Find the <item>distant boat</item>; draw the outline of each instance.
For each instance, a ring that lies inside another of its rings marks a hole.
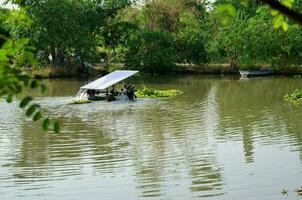
[[[262,76],[271,75],[273,72],[274,71],[270,68],[262,68],[264,69],[254,70],[239,70],[240,73],[242,77],[258,76]]]

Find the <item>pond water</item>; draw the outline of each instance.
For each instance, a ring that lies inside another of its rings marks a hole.
[[[138,87],[145,86],[164,89],[174,88],[184,91],[182,95],[167,100],[143,99],[131,103],[123,102],[95,102],[83,105],[67,105],[74,97],[85,80],[67,79],[44,80],[49,89],[45,95],[34,94],[46,113],[59,119],[63,125],[61,134],[44,133],[41,129],[41,124],[26,120],[23,112],[17,108],[18,101],[11,104],[0,101],[0,199],[48,199],[65,200],[100,199],[104,200],[139,199],[209,199],[229,200],[302,199],[293,191],[302,185],[302,107],[291,105],[282,99],[284,95],[297,88],[302,89],[302,78],[272,77],[244,80],[231,76],[170,76],[168,77],[141,77],[130,80]],[[288,195],[281,195],[282,189],[288,189]]]

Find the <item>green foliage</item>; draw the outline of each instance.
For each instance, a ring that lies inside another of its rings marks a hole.
[[[178,32],[174,34],[174,46],[176,54],[176,63],[187,63],[200,64],[208,62],[208,57],[206,47],[206,31],[202,29],[204,25],[198,20],[197,16],[189,12],[185,12],[180,15],[179,21],[179,28]]]
[[[5,21],[6,23],[5,19],[7,15],[7,14],[9,11],[8,9],[4,9],[0,8],[0,36],[1,34],[0,41],[0,45],[1,47],[4,43],[5,42],[5,38],[11,37],[10,36],[10,34],[8,28],[6,26]]]
[[[295,90],[290,94],[287,94],[284,96],[285,100],[289,101],[291,103],[296,104],[300,104],[302,101],[302,91],[297,89]]]
[[[256,0],[257,1],[245,0],[240,1],[236,0],[217,0],[214,2],[215,14],[218,17],[220,22],[224,25],[226,25],[233,20],[234,17],[239,16],[242,18],[248,18],[253,16],[256,14],[257,10],[261,5],[260,1]]]
[[[58,122],[54,122],[53,129],[53,130],[55,133],[59,133],[60,131],[60,124]]]
[[[0,98],[5,98],[8,103],[11,103],[16,96],[21,94],[25,89],[40,89],[43,91],[45,90],[45,86],[41,84],[36,80],[29,75],[21,68],[21,64],[27,63],[31,64],[35,64],[37,63],[34,57],[33,48],[29,44],[29,40],[25,38],[15,38],[8,35],[8,37],[3,37],[3,43],[0,50]],[[30,105],[34,98],[27,96],[22,99],[19,105],[20,108],[25,109],[25,113],[27,117],[31,117],[35,121],[41,120],[42,116],[39,105],[34,103]],[[1,15],[2,25],[14,23],[16,27],[19,24],[23,25],[29,22],[26,16],[22,10],[17,11],[15,10],[6,13],[6,15]]]
[[[122,21],[118,21],[116,22],[112,22],[109,24],[108,24],[101,29],[101,35],[103,36],[103,40],[105,47],[114,48],[118,47],[118,45],[125,45],[128,39],[131,32],[137,29],[137,26],[134,24],[128,22]]]
[[[12,95],[8,95],[6,99],[7,102],[10,103],[12,102],[13,98],[13,96]]]
[[[126,29],[129,27],[127,23],[116,22],[114,19],[120,9],[124,8],[132,3],[132,0],[120,0],[118,1],[112,0],[36,0],[11,0],[16,3],[21,7],[26,8],[26,13],[30,17],[32,22],[30,26],[10,26],[10,33],[14,36],[20,36],[29,38],[31,45],[36,47],[35,55],[43,66],[53,66],[63,68],[68,71],[88,72],[90,63],[101,61],[97,49],[98,45],[103,45],[107,47],[115,49],[128,35]]]
[[[103,53],[105,53],[102,57],[107,59],[110,62],[121,62],[124,56],[125,47],[127,46],[127,42],[128,42],[131,36],[132,32],[136,31],[138,28],[136,24],[126,21],[117,17],[112,19],[107,20],[106,25],[101,28],[100,33],[100,45],[105,47]]]
[[[29,103],[29,102],[33,100],[32,97],[28,96],[24,98],[20,103],[20,108],[25,108]]]
[[[229,62],[231,63],[252,65],[256,63],[262,63],[269,64],[276,67],[286,67],[292,64],[298,64],[302,62],[301,51],[301,28],[297,25],[289,25],[287,28],[287,32],[273,27],[273,18],[267,8],[259,7],[255,15],[247,18],[245,17],[238,16],[232,19],[230,23],[219,30],[214,37],[211,43],[212,47],[216,52],[214,55],[220,54],[221,57],[226,57]]]
[[[131,23],[137,23],[140,29],[134,33],[127,43],[125,62],[127,68],[135,69],[139,69],[146,72],[157,73],[165,73],[173,70],[176,63],[191,63],[199,65],[208,62],[207,49],[207,38],[206,14],[205,4],[199,1],[192,0],[188,1],[177,1],[169,0],[167,1],[153,1],[145,4],[140,11],[138,10],[130,10],[135,18],[130,17]]]
[[[129,6],[137,0],[134,0],[100,0],[92,0],[98,8],[100,8],[105,11],[105,15],[111,17],[115,17],[113,16],[117,15],[118,11],[128,6]]]
[[[280,28],[281,26],[283,30],[286,31],[287,31],[289,26],[287,17],[283,15],[280,11],[272,9],[271,13],[274,17],[275,16],[273,21],[275,29],[276,28]],[[294,6],[295,0],[281,0],[280,3],[285,6],[291,9]]]
[[[136,93],[136,95],[140,98],[156,98],[173,97],[182,94],[182,91],[174,89],[168,90],[157,90],[152,88],[148,88],[144,87],[142,90],[138,90]]]
[[[28,117],[32,116],[32,114],[37,110],[35,109],[40,108],[40,106],[36,104],[32,104],[26,111],[26,116]]]
[[[28,35],[31,39],[32,44],[38,48],[39,50],[38,54],[41,61],[47,62],[49,55],[52,55],[53,59],[51,63],[57,66],[65,66],[72,63],[77,63],[82,64],[90,60],[95,52],[96,45],[95,38],[95,33],[99,27],[103,25],[104,21],[104,13],[98,9],[92,1],[80,0],[62,0],[59,4],[57,0],[48,0],[46,1],[41,1],[35,4],[30,4],[27,6],[29,15],[32,19],[32,24],[29,30]]]
[[[0,11],[0,16],[8,16],[4,23],[0,23],[0,31],[16,40],[25,37],[30,38],[26,42],[35,47],[32,51],[43,64],[65,67],[70,66],[74,68],[82,66],[83,71],[92,71],[89,63],[103,61],[115,63],[125,63],[126,68],[139,70],[152,73],[167,73],[176,69],[176,64],[193,64],[204,67],[206,63],[218,62],[220,63],[227,62],[236,68],[236,64],[250,66],[260,63],[272,65],[276,67],[287,67],[293,65],[300,65],[302,61],[301,47],[302,35],[299,27],[290,23],[286,17],[279,11],[267,9],[261,1],[242,0],[219,0],[211,1],[189,0],[170,0],[140,1],[134,6],[130,6],[136,1],[126,0],[37,0],[12,0],[27,9],[8,12],[7,10]],[[302,6],[300,1],[288,0],[282,0],[281,3],[292,10],[301,10]],[[16,56],[15,61],[25,67],[32,66],[21,56]],[[35,82],[29,82],[31,88],[39,87]],[[17,15],[19,19],[23,19],[21,24],[15,20]],[[12,101],[12,96],[6,96],[7,101]],[[218,21],[227,22],[222,26]],[[29,15],[31,19],[27,18],[25,14]],[[52,60],[48,60],[51,54]]]
[[[271,4],[266,1],[258,0],[257,1],[247,0],[240,1],[236,0],[216,0],[214,4],[215,6],[216,4],[216,10],[219,15],[220,15],[221,21],[223,24],[227,24],[230,19],[229,15],[230,16],[234,16],[233,17],[237,15],[245,16],[250,17],[248,16],[253,16],[255,11],[261,6],[265,4],[269,5]],[[273,21],[274,28],[281,28],[285,31],[287,31],[289,26],[289,24],[287,16],[290,17],[292,15],[285,11],[280,6],[284,6],[288,8],[294,12],[298,13],[300,13],[296,11],[301,9],[301,2],[296,0],[279,0],[281,1],[276,1],[272,4],[276,4],[280,3],[279,9],[280,10],[271,9],[271,13],[274,17],[272,21]],[[274,5],[273,7],[277,9]]]
[[[45,118],[42,124],[43,129],[46,131],[50,129],[50,126],[54,127],[52,129],[55,133],[59,133],[60,131],[60,124],[56,121],[51,120],[48,116],[47,118]]]
[[[49,128],[50,120],[48,117],[44,119],[43,124],[44,125],[42,125],[44,130],[47,131]]]
[[[230,16],[228,15],[234,16],[232,17],[236,16],[236,10],[233,4],[231,3],[226,3],[218,5],[216,9],[218,11],[216,12],[220,14],[221,21],[223,25],[224,23],[224,25],[228,23],[230,19]]]
[[[175,32],[178,28],[178,19],[179,15],[183,8],[182,7],[181,1],[172,1],[168,0],[164,1],[162,0],[158,0],[160,1],[149,1],[151,2],[145,4],[140,13],[139,18],[139,22],[142,28],[144,29],[157,30],[169,32]]]
[[[174,55],[173,42],[171,37],[169,33],[160,31],[143,30],[135,33],[130,40],[128,44],[128,50],[126,54],[126,59],[125,64],[126,68],[136,69],[151,73],[165,73],[171,71],[174,65]]]
[[[40,113],[39,111],[35,113],[33,120],[36,121],[40,120],[42,117],[41,111]]]

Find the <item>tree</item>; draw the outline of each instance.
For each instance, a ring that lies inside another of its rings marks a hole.
[[[100,31],[100,41],[101,41],[100,45],[110,50],[106,53],[109,54],[110,61],[114,60],[115,61],[121,61],[123,56],[122,56],[132,33],[138,30],[138,26],[134,23],[127,20],[119,14],[116,15],[118,16],[108,18],[106,21],[106,25],[101,28]],[[117,50],[121,50],[123,52],[117,52]],[[113,53],[110,53],[112,49]],[[117,54],[120,53],[122,54]]]
[[[166,1],[160,0],[158,1],[151,1],[146,3],[141,9],[138,14],[135,14],[135,20],[132,16],[132,22],[137,22],[139,29],[140,27],[145,34],[149,29],[149,33],[157,33],[161,32],[172,41],[173,45],[169,47],[170,53],[175,55],[170,55],[168,60],[173,59],[171,66],[176,63],[188,63],[201,64],[207,62],[208,60],[206,48],[207,28],[205,25],[206,17],[206,5],[204,1],[192,0],[183,0],[179,1],[173,0],[168,0]],[[157,54],[157,51],[150,51],[145,57],[155,58],[153,54]],[[142,38],[148,35],[141,34]],[[135,39],[140,35],[136,34]],[[136,13],[133,9],[131,13]],[[134,42],[132,39],[131,46]],[[134,51],[130,54],[133,55]]]
[[[147,30],[138,31],[133,35],[128,44],[128,49],[126,53],[126,58],[125,62],[126,68],[137,69],[141,70],[145,72],[156,73],[154,74],[161,73],[166,73],[170,71],[174,65],[174,55],[175,55],[173,47],[173,43],[170,35],[168,32]]]
[[[40,60],[47,63],[49,55],[53,57],[51,64],[55,66],[64,66],[77,61],[81,64],[90,60],[95,52],[96,45],[95,38],[98,28],[104,24],[104,18],[103,13],[98,10],[91,1],[79,0],[46,0],[42,1],[37,1],[33,4],[28,6],[27,11],[33,22],[26,35],[31,38],[31,44],[39,49]]]
[[[170,32],[172,32],[178,29],[178,21],[180,13],[182,10],[182,4],[179,2],[171,0],[163,1],[164,0],[160,0],[158,1],[151,1],[151,2],[144,5],[140,14],[139,18],[141,27],[145,29],[156,30],[160,30]]]
[[[176,58],[176,62],[181,63],[189,63],[200,64],[208,62],[208,55],[206,48],[207,32],[206,27],[203,22],[201,22],[195,14],[189,11],[185,11],[180,15],[179,22],[179,27],[178,31],[174,35],[174,47],[177,54]]]
[[[264,7],[259,7],[255,15],[248,18],[241,18],[237,13],[237,16],[232,18],[228,24],[221,29],[213,40],[213,42],[217,52],[224,53],[232,65],[239,64],[247,64],[250,66],[258,63],[265,64],[269,64],[276,67],[286,67],[295,64],[301,64],[302,61],[300,52],[301,50],[301,39],[302,32],[301,28],[296,25],[288,25],[286,33],[282,30],[274,28],[272,25],[274,17],[270,13],[268,9]]]

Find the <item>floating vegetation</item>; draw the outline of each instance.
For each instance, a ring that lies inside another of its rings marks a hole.
[[[288,94],[284,96],[285,100],[289,101],[289,102],[294,104],[298,104],[302,103],[302,91],[297,89],[295,90],[290,94]]]
[[[288,195],[288,189],[283,189],[281,192],[281,194],[286,195]]]
[[[174,89],[166,90],[158,90],[151,88],[144,87],[142,90],[138,90],[136,93],[137,97],[142,98],[158,98],[173,97],[182,94],[183,92],[179,90]]]
[[[84,104],[91,103],[91,101],[89,100],[80,100],[76,99],[74,100],[69,104]]]
[[[297,193],[297,196],[302,196],[302,185],[301,187],[293,191]],[[284,195],[288,196],[288,191],[290,190],[286,189],[282,189],[281,194]]]
[[[302,185],[301,187],[295,190],[295,192],[296,192],[298,196],[302,196]]]

